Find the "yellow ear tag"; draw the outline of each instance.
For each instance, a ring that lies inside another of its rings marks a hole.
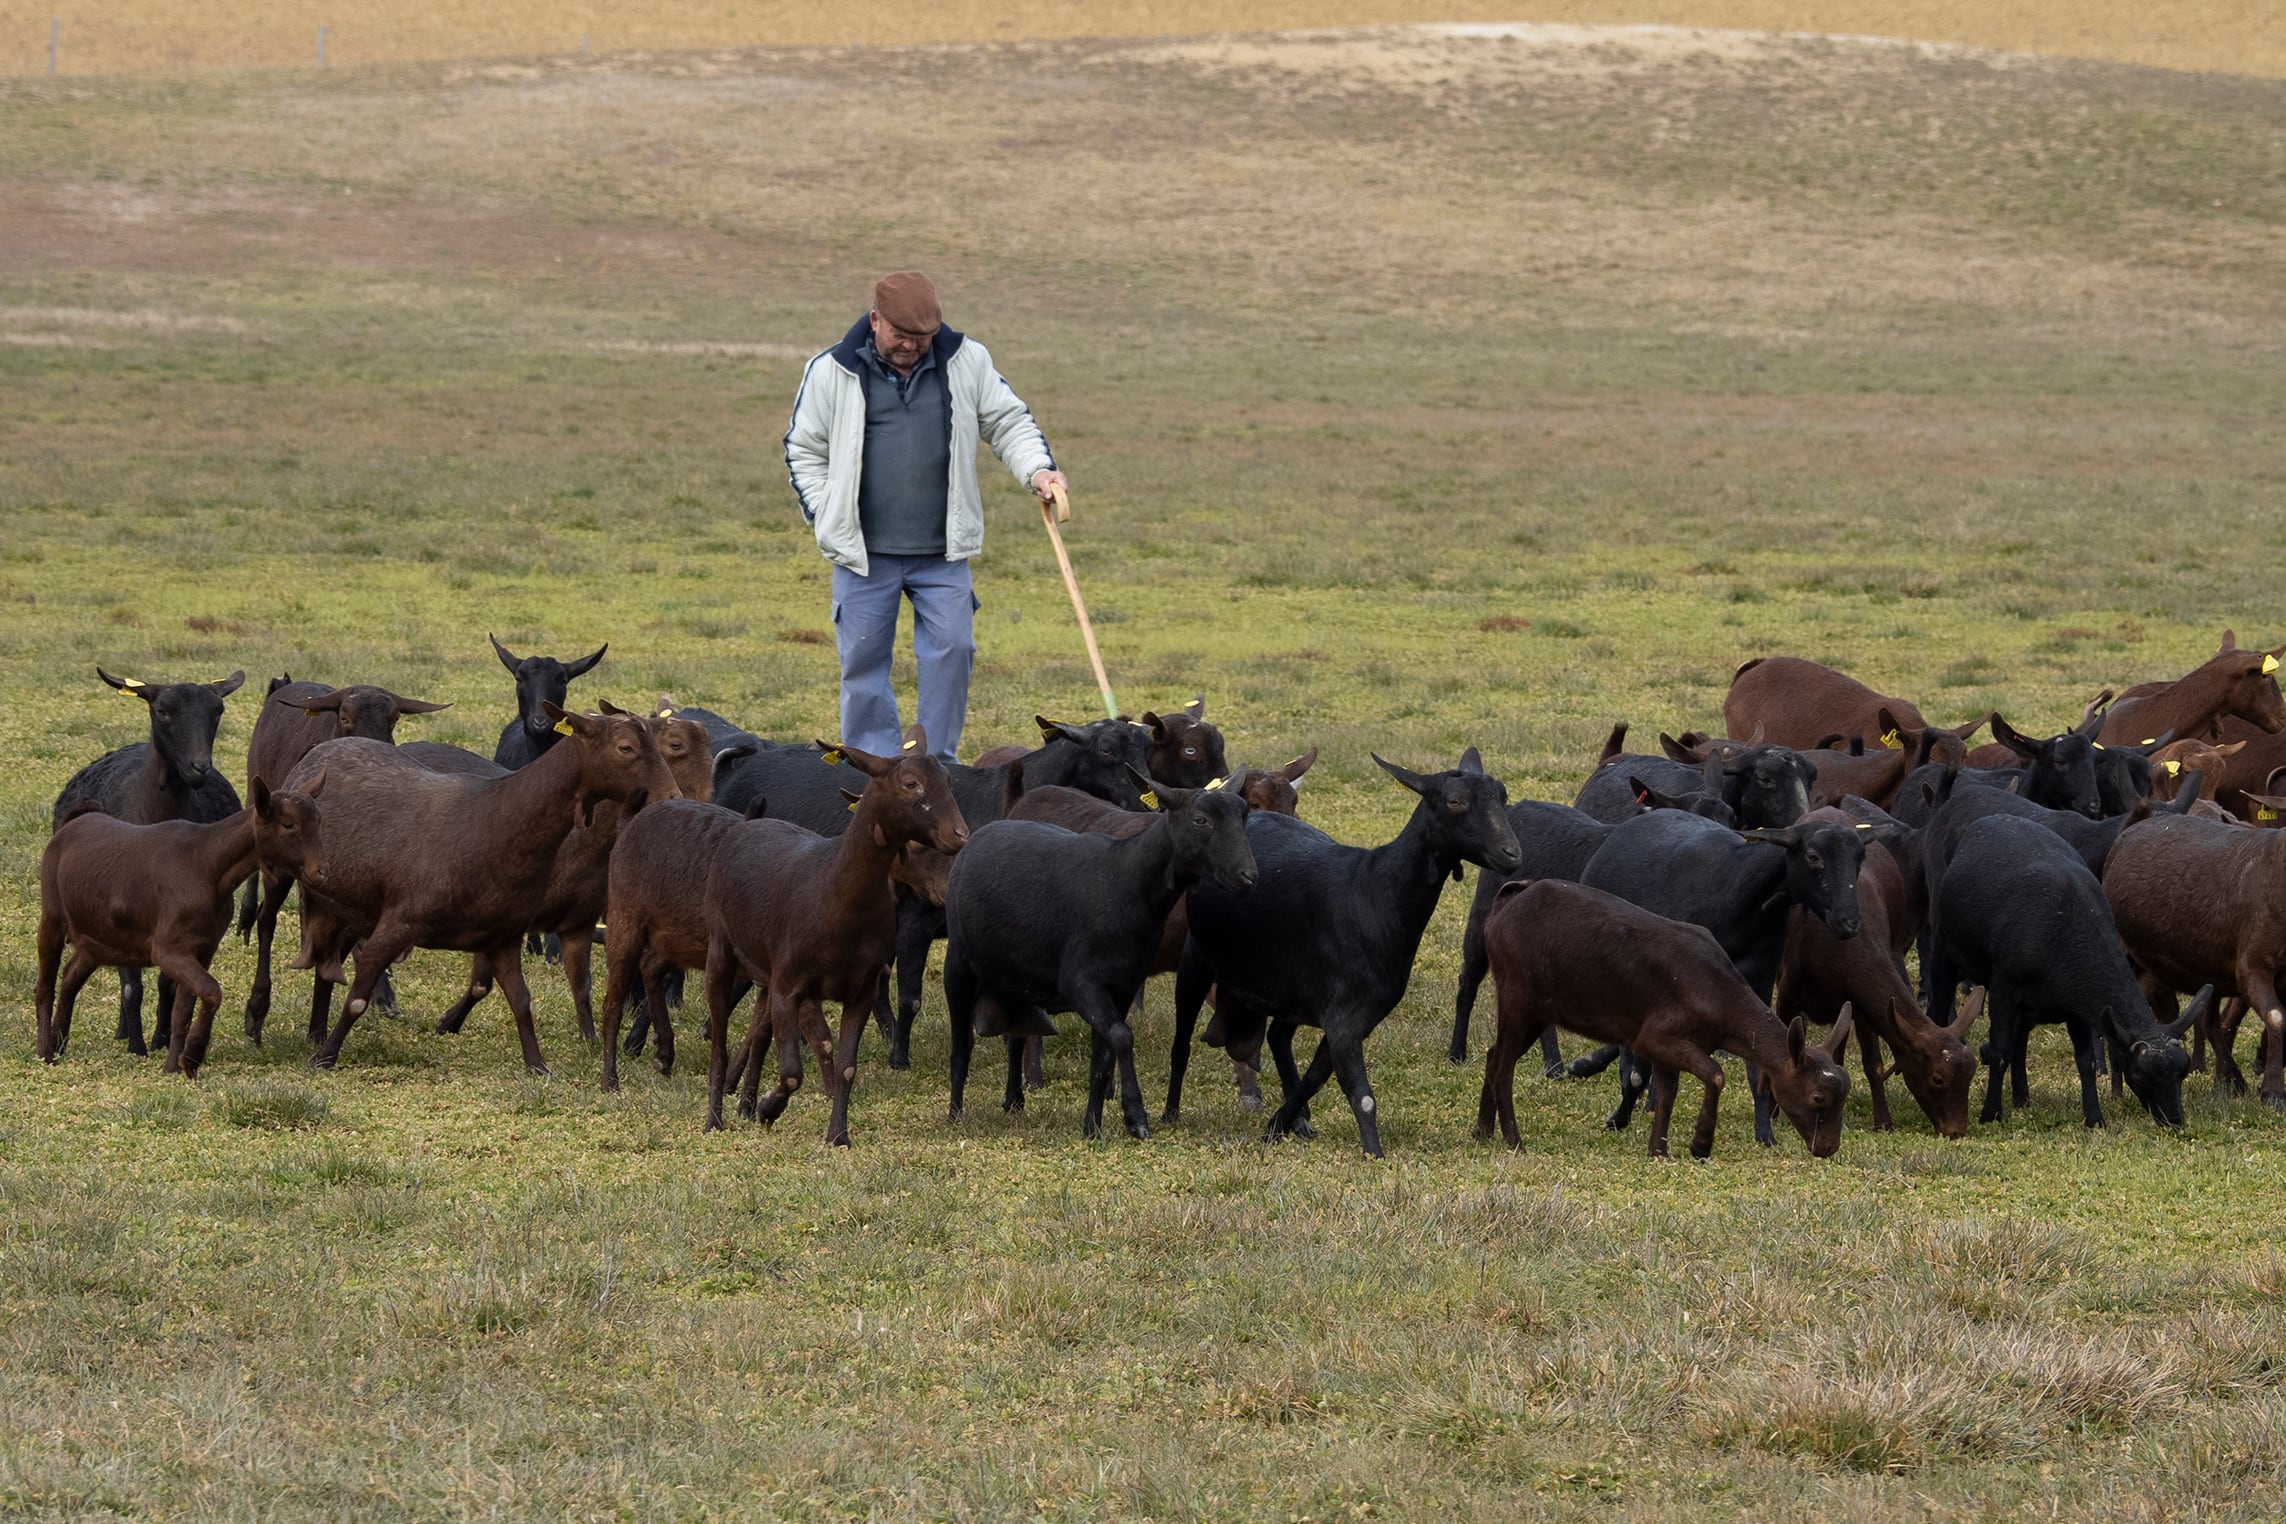
[[[821,754],[820,760],[826,765],[835,765],[843,761],[843,752],[838,749],[829,749]]]
[[[916,749],[918,743],[912,740],[908,740],[902,743],[901,750],[908,752]]]
[[[140,680],[128,678],[122,680],[123,686],[120,691],[129,696],[137,696],[146,685]]]
[[[2262,664],[2261,671],[2265,676],[2279,671],[2280,663],[2277,657],[2266,654]]]
[[[857,809],[860,801],[856,800],[847,801],[846,808],[848,811],[853,812]]]
[[[676,712],[670,708],[662,708],[657,711],[655,717],[660,718],[671,718]]]
[[[2091,743],[2094,750],[2101,751],[2105,749],[2101,743]]]
[[[305,709],[304,712],[306,717],[317,718],[324,712],[316,709]]]
[[[2136,744],[2144,746],[2149,746],[2155,744],[2157,737],[2148,737]]]
[[[2174,777],[2180,773],[2181,765],[2180,761],[2169,759],[2163,765],[2167,776]]]
[[[558,720],[552,728],[558,734],[568,736],[575,734],[575,728],[568,717]]]
[[[1884,733],[1880,738],[1881,745],[1889,749],[1902,749],[1901,739],[1897,731],[1893,729]]]
[[[1145,790],[1140,793],[1140,799],[1146,809],[1157,811],[1160,807],[1160,802],[1154,791]]]
[[[2277,813],[2274,809],[2264,806],[2256,806],[2256,819],[2263,821],[2271,821],[2277,819]]]
[[[1210,790],[1220,789],[1229,781],[1227,777],[1218,777],[1211,780],[1205,787]]]

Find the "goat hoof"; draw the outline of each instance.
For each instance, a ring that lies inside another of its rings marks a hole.
[[[2268,1094],[2261,1097],[2263,1105],[2272,1109],[2286,1110],[2286,1095],[2276,1094]]]
[[[1024,1082],[1024,1088],[1029,1091],[1044,1091],[1046,1087],[1045,1079],[1026,1075]]]
[[[910,1062],[909,1057],[904,1057],[892,1051],[886,1062],[889,1069],[893,1071],[905,1071],[910,1069]]]
[[[1140,1141],[1148,1141],[1152,1136],[1152,1131],[1147,1121],[1139,1118],[1127,1122],[1127,1130],[1131,1138]]]
[[[1317,1135],[1314,1127],[1306,1117],[1296,1119],[1290,1129],[1294,1136],[1305,1140],[1314,1139]]]
[[[1694,1142],[1691,1146],[1689,1151],[1692,1158],[1696,1160],[1705,1160],[1711,1157],[1712,1147],[1711,1143],[1704,1145]]]
[[[1003,1105],[1004,1114],[1019,1114],[1025,1110],[1025,1101],[1021,1093],[1004,1098]]]
[[[849,1134],[846,1131],[834,1136],[829,1136],[826,1140],[829,1146],[847,1149],[852,1146]]]
[[[1254,1113],[1260,1113],[1264,1108],[1264,1100],[1259,1094],[1241,1094],[1238,1099],[1238,1104],[1243,1111]]]
[[[1456,1064],[1465,1064],[1467,1060],[1467,1054],[1465,1048],[1460,1045],[1456,1044],[1448,1049],[1447,1057],[1449,1062]]]
[[[309,1061],[310,1066],[316,1069],[328,1071],[335,1069],[337,1061],[337,1054],[321,1051],[312,1055]]]
[[[1544,1066],[1543,1078],[1549,1080],[1562,1080],[1570,1077],[1570,1070],[1568,1064],[1561,1062]]]
[[[534,1061],[526,1065],[528,1074],[538,1077],[552,1077],[552,1071],[544,1062]]]

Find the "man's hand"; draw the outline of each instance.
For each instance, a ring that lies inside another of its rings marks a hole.
[[[1051,502],[1054,489],[1060,487],[1068,493],[1068,483],[1063,473],[1058,470],[1044,468],[1034,473],[1031,479],[1031,489],[1043,503]]]

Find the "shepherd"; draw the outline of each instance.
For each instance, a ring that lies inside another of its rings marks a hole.
[[[940,761],[953,762],[963,729],[975,650],[973,624],[978,607],[968,562],[981,552],[984,525],[975,458],[980,440],[1045,504],[1067,487],[1027,406],[997,371],[985,346],[944,325],[933,283],[919,271],[887,274],[875,285],[873,305],[836,345],[812,358],[805,370],[785,439],[786,462],[800,509],[824,556],[833,563],[832,611],[841,675],[839,736],[863,751],[895,756],[902,730],[890,676],[900,601],[913,603],[918,719]]]

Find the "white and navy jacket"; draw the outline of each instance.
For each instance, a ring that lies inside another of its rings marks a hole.
[[[826,558],[862,576],[870,574],[858,507],[866,409],[860,350],[870,337],[869,319],[862,316],[838,344],[814,357],[806,367],[784,443],[786,463],[800,508]],[[1028,409],[996,370],[985,346],[942,326],[931,341],[934,358],[945,379],[951,453],[947,499],[946,559],[963,561],[981,553],[984,525],[975,458],[979,441],[987,443],[1020,483],[1028,486],[1034,473],[1054,467],[1054,458]]]

